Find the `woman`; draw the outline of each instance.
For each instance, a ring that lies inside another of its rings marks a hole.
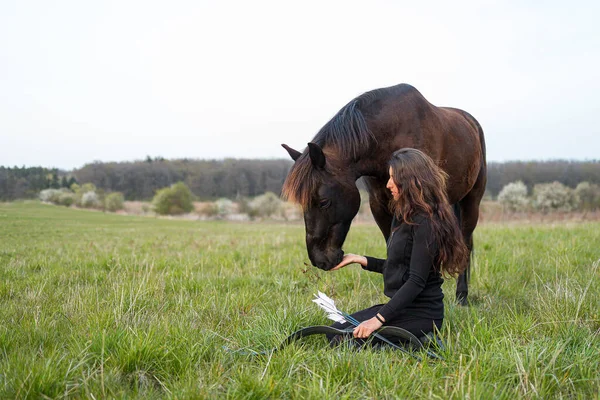
[[[394,215],[391,233],[387,245],[387,259],[381,259],[347,253],[343,259],[333,270],[337,270],[353,263],[357,263],[367,270],[383,274],[385,295],[391,298],[387,304],[379,304],[351,315],[362,323],[352,331],[355,338],[364,340],[384,324],[403,328],[420,337],[441,328],[444,315],[443,294],[441,286],[443,282],[442,276],[455,276],[465,269],[468,253],[455,217],[446,195],[446,175],[424,152],[411,148],[403,148],[394,153],[389,163],[389,179],[387,186],[393,198],[390,202],[390,208]],[[345,329],[349,324],[337,323],[331,326]],[[329,337],[333,341],[339,338]]]

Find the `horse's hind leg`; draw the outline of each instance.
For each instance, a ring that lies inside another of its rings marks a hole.
[[[461,230],[469,253],[466,270],[459,276],[457,281],[456,296],[457,302],[461,305],[468,305],[468,284],[470,279],[471,257],[473,249],[473,232],[477,225],[479,217],[479,209],[481,200],[485,191],[486,179],[486,174],[485,167],[483,167],[474,186],[470,192],[459,202]]]

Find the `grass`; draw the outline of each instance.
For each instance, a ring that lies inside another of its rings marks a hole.
[[[286,347],[281,352],[253,357],[230,353],[223,346],[260,350],[274,347],[290,333],[304,326],[327,323],[321,311],[309,300],[318,289],[334,297],[342,310],[353,311],[383,301],[381,276],[352,267],[330,274],[307,266],[303,224],[199,222],[120,216],[32,203],[0,203],[0,398],[327,398],[599,398],[600,299],[600,222],[563,225],[485,224],[476,229],[476,253],[471,284],[471,307],[454,306],[454,281],[445,282],[446,318],[442,332],[447,346],[444,362],[425,360],[420,363],[394,350],[356,352],[346,348],[330,349],[323,338],[309,338]],[[354,225],[345,245],[346,251],[383,256],[385,249],[381,235],[374,225]]]

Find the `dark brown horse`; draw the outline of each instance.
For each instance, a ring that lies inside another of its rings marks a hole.
[[[302,153],[282,144],[295,162],[286,179],[282,191],[284,197],[301,205],[304,213],[307,250],[312,264],[320,269],[329,270],[340,262],[344,253],[341,249],[353,219],[359,210],[360,198],[355,181],[362,176],[367,185],[372,213],[386,240],[390,234],[392,215],[388,207],[390,195],[385,186],[388,179],[388,161],[395,150],[405,147],[417,148],[429,155],[449,176],[447,189],[450,202],[455,205],[465,240],[470,252],[473,247],[472,235],[478,221],[480,201],[486,187],[486,161],[484,136],[480,125],[469,113],[455,108],[437,107],[428,102],[413,86],[401,84],[396,86],[370,91],[354,99],[341,109],[317,134]],[[456,293],[459,303],[467,304],[469,267],[458,279]]]

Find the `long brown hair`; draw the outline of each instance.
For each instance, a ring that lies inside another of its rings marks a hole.
[[[433,234],[433,238],[438,247],[437,261],[443,275],[451,276],[459,274],[465,270],[467,265],[468,251],[459,227],[457,219],[449,203],[446,192],[446,181],[448,176],[431,158],[421,151],[413,148],[404,148],[394,152],[389,162],[394,182],[398,188],[399,200],[391,200],[390,207],[398,219],[410,224],[414,223],[412,218],[418,213],[422,213],[430,218]]]

